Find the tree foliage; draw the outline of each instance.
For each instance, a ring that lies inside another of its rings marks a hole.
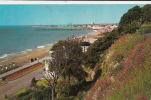
[[[135,20],[131,23],[126,25],[124,28],[125,31],[122,33],[133,33],[137,30],[135,29],[139,29],[140,26],[138,21]]]
[[[66,80],[61,80],[63,81],[59,81],[56,87],[57,98],[66,97],[64,96],[69,96],[71,86],[69,82]]]
[[[97,39],[94,43],[92,43],[88,49],[86,55],[87,53],[86,61],[86,65],[87,65],[92,68],[94,68],[96,63],[98,62],[100,58],[100,54],[101,54],[107,49],[111,46],[112,43],[114,43],[114,41],[118,39],[118,33],[115,32],[117,31],[112,31],[111,33],[107,35],[102,38],[102,37]]]
[[[134,7],[129,10],[128,11],[128,12],[123,15],[120,20],[120,24],[119,22],[120,25],[118,29],[120,33],[121,32],[123,34],[127,33],[131,33],[136,32],[136,28],[137,30],[140,26],[142,24],[147,22],[151,22],[151,5],[148,4],[141,8],[138,6],[136,6]]]
[[[80,80],[84,79],[87,74],[86,73],[81,66],[82,60],[83,62],[83,57],[84,53],[82,51],[82,47],[81,49],[80,42],[82,42],[78,39],[69,38],[66,40],[61,40],[53,46],[51,50],[52,50],[56,53],[52,54],[53,59],[54,58],[57,59],[61,58],[60,54],[61,55],[65,57],[64,61],[60,62],[61,66],[62,65],[66,62],[67,65],[65,66],[70,66],[72,64],[72,66],[65,71],[63,75],[64,75],[64,77],[68,76],[70,82],[70,77],[71,75],[75,77],[80,81]],[[59,52],[57,51],[58,47],[61,51],[62,49],[62,52]],[[76,62],[78,63],[74,64],[71,63]],[[62,61],[60,60],[62,59],[58,60],[58,61]]]
[[[34,77],[31,82],[31,87],[35,87],[33,88],[37,87],[36,82],[37,82],[35,78],[36,77]]]
[[[151,5],[149,4],[147,5],[146,5],[143,7],[141,9],[142,17],[141,15],[142,22],[151,22]]]
[[[120,26],[124,26],[128,24],[131,24],[134,20],[139,21],[140,21],[141,13],[141,8],[138,6],[133,7],[132,9],[128,10],[128,12],[124,14],[121,18],[120,22]]]
[[[79,39],[73,38],[68,38],[67,40],[63,40],[57,41],[59,42],[54,45],[53,46],[51,50],[53,50],[53,52],[51,56],[52,56],[52,60],[50,62],[49,69],[52,73],[51,72],[50,78],[52,78],[52,82],[51,83],[48,79],[48,85],[51,87],[52,91],[52,100],[54,100],[56,95],[55,89],[56,91],[56,86],[58,85],[58,81],[60,78],[60,77],[64,76],[66,78],[67,75],[69,79],[69,83],[70,81],[70,77],[71,75],[75,77],[79,80],[83,79],[84,77],[85,79],[86,74],[82,67],[81,68],[82,58],[82,48],[80,47],[80,43]],[[63,92],[58,92],[61,93]],[[62,88],[61,86],[60,88]],[[82,77],[79,77],[80,76]]]
[[[35,91],[37,90],[32,90],[30,89],[25,92],[20,94],[17,96],[17,100],[51,100],[51,88],[46,88],[46,89]]]

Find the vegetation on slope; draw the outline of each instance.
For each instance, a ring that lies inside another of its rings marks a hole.
[[[151,16],[151,5],[145,5],[144,7],[140,8],[139,6],[135,6],[122,16],[119,24],[120,24],[118,28],[112,32],[116,33],[116,35],[121,38],[115,42],[108,50],[103,50],[103,52],[99,49],[97,53],[93,53],[92,57],[96,57],[96,54],[99,55],[103,53],[103,57],[98,61],[99,57],[95,63],[102,69],[102,72],[100,77],[93,85],[90,90],[86,93],[85,98],[87,100],[98,100],[102,99],[105,100],[117,100],[121,99],[125,100],[130,99],[143,100],[147,100],[151,98],[151,66],[151,37],[147,38],[150,34],[146,34],[151,32],[150,28]],[[100,44],[96,42],[90,46],[92,48],[96,46],[99,48],[102,46],[97,44]],[[107,44],[104,40],[105,43],[101,43],[103,44]],[[136,32],[136,29],[138,33],[134,33]],[[96,66],[93,64],[94,65],[92,68]],[[140,33],[142,34],[137,34]]]
[[[110,44],[113,44],[118,38],[118,34],[114,31],[106,35],[102,38],[102,37],[97,39],[94,43],[91,44],[86,53],[87,56],[86,57],[85,62],[86,66],[91,67],[89,68],[94,68],[96,64],[99,60],[100,59],[100,55],[107,49],[112,45]]]
[[[111,100],[128,99],[144,100],[151,98],[151,71],[151,37],[147,38],[142,37],[140,34],[128,34],[123,36],[120,39],[114,43],[106,53],[105,58],[101,67],[102,68],[102,72],[101,77],[94,85],[86,95],[86,100],[91,100],[95,99],[100,100],[100,99]]]

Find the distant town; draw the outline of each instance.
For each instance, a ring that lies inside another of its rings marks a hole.
[[[106,32],[110,32],[114,29],[118,27],[120,25],[118,23],[114,24],[96,24],[92,23],[90,24],[82,24],[76,25],[72,24],[64,25],[51,25],[53,26],[50,25],[49,27],[53,27],[57,28],[55,27],[64,28],[86,28],[96,30],[98,30],[103,33]]]

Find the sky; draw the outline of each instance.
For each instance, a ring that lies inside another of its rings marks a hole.
[[[22,4],[16,5],[6,4],[4,5],[0,5],[0,25],[59,25],[78,24],[90,24],[93,22],[96,24],[118,23],[119,23],[120,19],[124,13],[125,13],[131,8],[132,8],[137,5],[143,8],[144,4],[42,4],[44,5],[38,4]]]

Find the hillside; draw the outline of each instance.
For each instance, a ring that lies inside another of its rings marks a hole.
[[[131,100],[129,99],[134,100],[134,99],[139,100],[147,100],[151,99],[151,37],[146,37],[143,35],[136,33],[132,34],[128,34],[124,35],[121,37],[113,44],[111,46],[108,50],[104,52],[103,56],[103,61],[99,61],[103,63],[99,63],[96,65],[100,65],[102,66],[97,66],[102,69],[102,71],[101,75],[98,80],[94,83],[90,90],[86,93],[85,98],[85,100],[113,100]]]

